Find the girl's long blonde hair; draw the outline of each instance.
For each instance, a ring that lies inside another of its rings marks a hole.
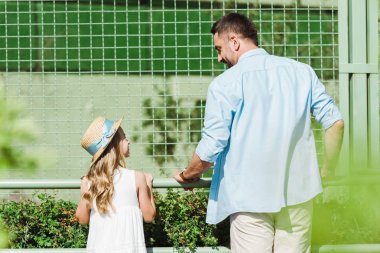
[[[88,191],[84,193],[83,197],[87,202],[87,207],[91,208],[94,200],[95,200],[97,208],[101,214],[106,214],[111,206],[113,211],[115,211],[112,202],[112,198],[114,191],[113,178],[114,172],[119,166],[124,167],[126,166],[125,160],[120,145],[121,141],[125,138],[121,128],[119,128],[104,152],[100,158],[90,167],[87,175],[87,179],[90,183],[90,187]]]

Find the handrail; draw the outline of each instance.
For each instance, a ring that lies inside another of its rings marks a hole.
[[[38,248],[40,249],[0,249],[0,253],[41,253],[86,253],[86,249],[84,248],[74,248],[72,249],[68,248],[64,248],[54,249],[52,248],[44,249]],[[218,246],[214,248],[210,247],[198,247],[195,253],[231,253],[230,249],[223,247]],[[178,252],[178,251],[171,247],[148,247],[147,249],[147,253],[174,253]]]
[[[80,189],[80,179],[9,179],[7,180],[0,180],[0,189]],[[169,178],[161,178],[153,180],[153,187],[156,188],[209,188],[211,183],[211,179],[202,179],[196,182],[187,184],[179,184],[176,180]]]
[[[80,179],[7,179],[5,180],[0,180],[0,189],[80,189]],[[370,185],[379,184],[380,180],[380,175],[370,175],[368,176],[362,176],[347,178],[336,178],[323,182],[323,187],[332,186],[357,185]],[[153,187],[156,188],[209,188],[211,184],[211,178],[205,178],[193,183],[185,184],[181,184],[176,181],[172,178],[158,178],[153,181]]]
[[[380,253],[380,244],[346,244],[344,245],[312,245],[311,249],[311,253],[367,253]],[[55,249],[50,248],[44,249],[38,248],[40,249],[0,249],[0,253],[31,253],[35,252],[48,253],[85,253],[86,249],[82,248],[64,249],[65,248]],[[195,253],[231,253],[230,249],[223,247],[218,246],[214,248],[208,247],[198,247]],[[177,252],[174,248],[170,247],[154,247],[152,248],[147,248],[147,253],[173,253]]]

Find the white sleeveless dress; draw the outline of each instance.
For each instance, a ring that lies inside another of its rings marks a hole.
[[[111,210],[105,215],[100,214],[94,202],[91,210],[89,228],[89,233],[87,243],[87,253],[146,253],[146,249],[144,237],[143,224],[143,219],[137,197],[135,178],[135,171],[123,168],[119,168],[118,170],[115,170],[114,179],[114,187],[113,204],[115,209],[115,213]]]

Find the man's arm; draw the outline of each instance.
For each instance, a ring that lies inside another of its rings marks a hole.
[[[325,156],[324,163],[321,169],[321,175],[324,179],[325,178],[331,175],[337,163],[342,143],[344,130],[344,124],[343,120],[338,120],[329,128],[325,130],[325,142],[324,140],[325,148]]]
[[[235,112],[240,105],[243,97],[242,93],[241,84],[233,75],[223,77],[223,79],[219,78],[215,78],[209,87],[206,101],[204,122],[204,126],[202,129],[202,137],[191,160],[185,170],[180,173],[176,172],[174,176],[177,181],[181,183],[189,183],[198,180],[204,171],[211,167],[216,160],[218,156],[225,148],[228,144],[230,136],[230,131]]]
[[[212,163],[204,161],[201,160],[199,156],[195,153],[194,153],[192,158],[189,163],[187,167],[184,171],[175,173],[175,178],[178,182],[182,183],[186,183],[193,182],[199,180],[203,172],[204,172],[213,165],[212,164]]]

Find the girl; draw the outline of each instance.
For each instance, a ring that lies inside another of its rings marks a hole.
[[[156,212],[152,191],[152,175],[128,169],[127,170],[124,158],[129,157],[129,143],[121,126],[121,119],[115,122],[101,117],[94,120],[85,133],[81,141],[81,146],[92,155],[92,161],[87,175],[81,179],[81,197],[75,215],[80,224],[89,224],[89,233],[87,243],[87,253],[130,253],[146,253],[143,226],[143,221],[152,223]]]

